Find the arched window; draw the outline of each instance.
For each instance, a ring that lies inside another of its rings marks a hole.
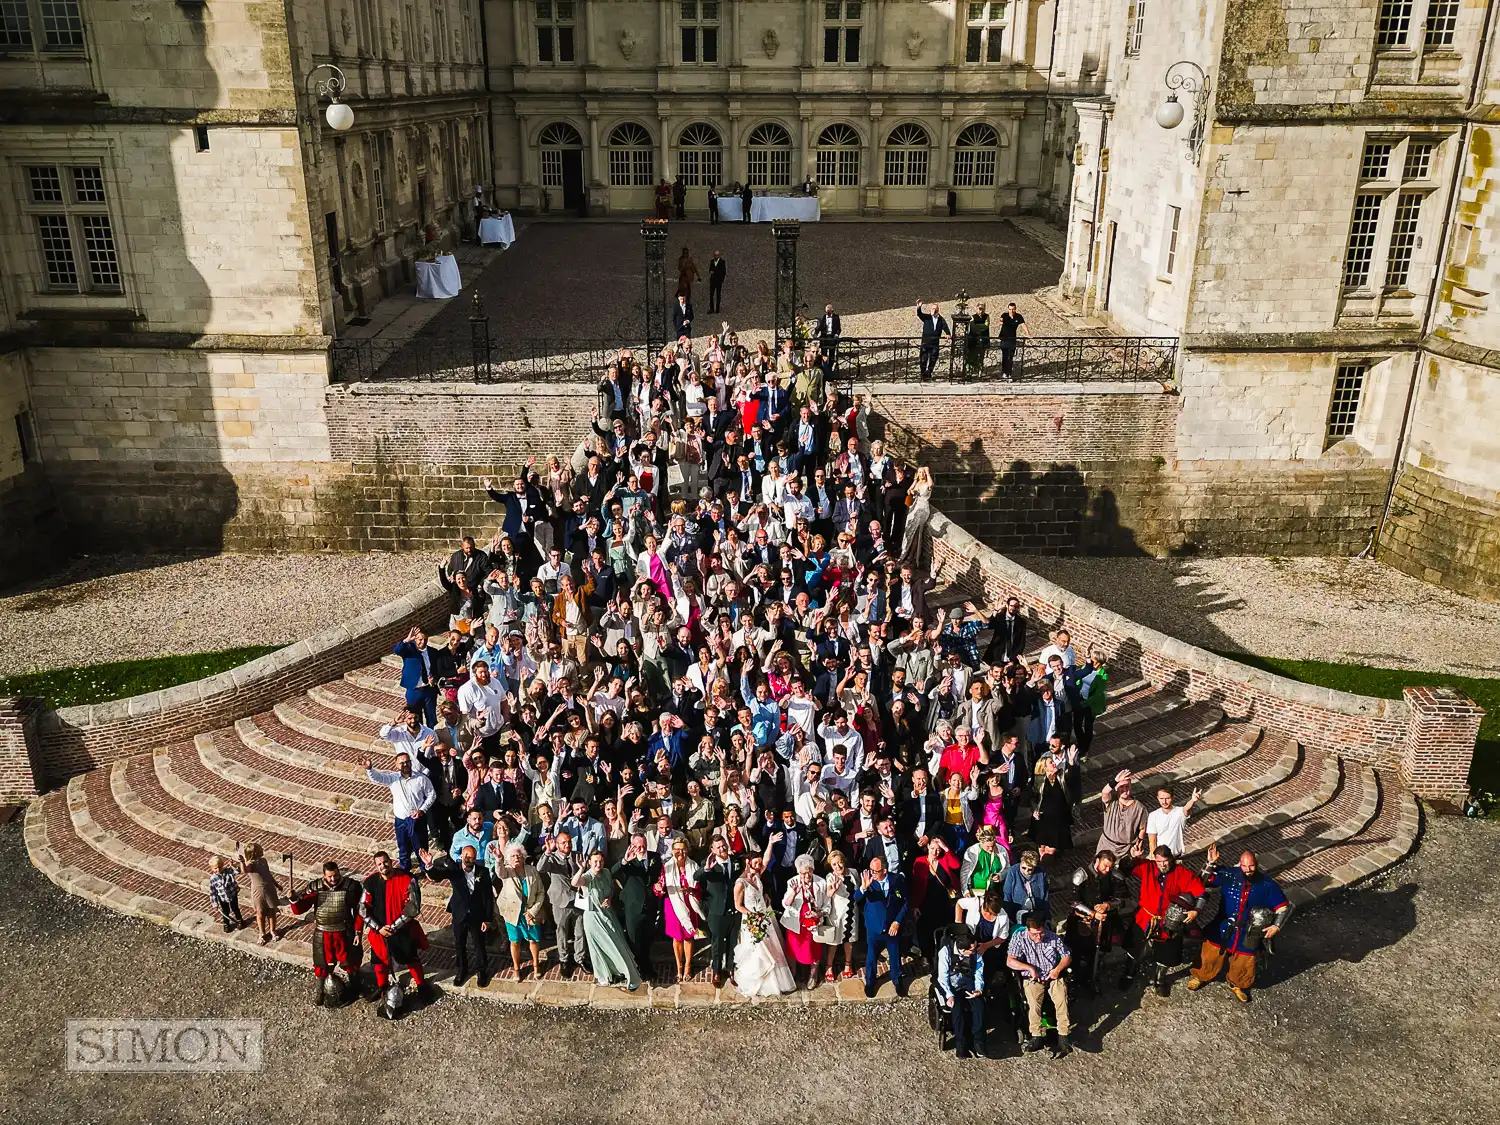
[[[701,187],[721,185],[723,179],[723,152],[721,135],[715,127],[706,123],[695,123],[687,126],[680,135],[678,143],[678,172],[687,186]]]
[[[860,138],[851,126],[841,123],[828,126],[820,134],[817,142],[816,165],[816,180],[821,186],[844,187],[854,187],[859,185],[860,155]]]
[[[884,160],[884,185],[892,187],[925,187],[928,181],[930,141],[927,131],[918,124],[902,124],[892,130],[887,139]]]
[[[747,142],[748,148],[747,175],[748,182],[755,187],[789,187],[791,180],[791,137],[786,129],[776,123],[766,123],[756,127],[750,134]]]
[[[649,187],[655,185],[654,148],[649,132],[639,124],[627,122],[616,127],[609,136],[609,169],[611,187]]]
[[[539,146],[541,150],[541,181],[543,187],[563,188],[563,149],[582,149],[582,138],[575,128],[564,122],[553,122],[544,127],[539,137]]]
[[[959,135],[955,143],[953,174],[953,186],[967,188],[993,187],[995,183],[996,162],[999,140],[995,129],[987,124],[977,123],[965,128]]]

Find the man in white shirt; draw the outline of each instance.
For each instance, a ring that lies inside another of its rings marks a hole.
[[[396,722],[379,727],[379,737],[393,745],[395,752],[408,754],[412,761],[418,761],[418,753],[429,752],[436,741],[435,731],[424,724],[416,712],[406,710],[397,715]],[[419,764],[417,768],[419,772],[426,772]]]
[[[510,707],[510,694],[502,677],[494,677],[488,664],[481,661],[473,665],[471,677],[457,692],[457,704],[460,712],[467,720],[471,731],[480,741],[486,754],[493,755],[498,753],[498,736]]]
[[[788,476],[785,496],[782,502],[782,521],[788,538],[794,536],[798,519],[804,519],[810,524],[816,519],[816,508],[810,499],[802,492],[800,480],[796,475]]]
[[[389,788],[392,796],[394,825],[400,866],[409,871],[411,858],[415,855],[424,873],[428,869],[420,853],[431,845],[427,825],[427,813],[436,801],[436,791],[424,772],[413,772],[413,757],[404,751],[396,755],[396,771],[374,770],[372,761],[367,758],[362,762],[371,783]]]
[[[792,681],[790,695],[782,702],[789,729],[794,726],[802,730],[811,739],[816,733],[817,700],[808,694],[806,682],[799,677]]]
[[[847,715],[841,712],[836,715],[834,722],[821,725],[818,730],[818,734],[824,745],[826,760],[832,760],[835,750],[843,748],[847,756],[847,768],[851,775],[857,777],[863,766],[864,752],[862,735],[850,725]]]
[[[1187,816],[1200,797],[1201,791],[1195,788],[1188,802],[1182,807],[1174,807],[1172,792],[1164,785],[1157,793],[1159,807],[1148,815],[1146,826],[1149,853],[1153,853],[1158,846],[1163,845],[1170,848],[1174,857],[1181,857],[1185,851],[1184,829]]]
[[[547,561],[543,562],[537,569],[536,576],[543,584],[544,588],[549,595],[555,595],[559,590],[561,577],[566,573],[570,573],[569,567],[564,561],[560,550],[553,548],[549,553]]]
[[[1039,662],[1048,667],[1050,658],[1055,655],[1061,658],[1064,669],[1072,669],[1077,661],[1071,642],[1069,630],[1061,629],[1052,634],[1050,644],[1043,649],[1039,655]]]

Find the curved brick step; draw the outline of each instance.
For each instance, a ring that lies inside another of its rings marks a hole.
[[[71,779],[67,788],[67,806],[75,833],[79,839],[114,863],[178,885],[207,892],[209,861],[214,853],[148,833],[124,815],[110,791],[108,770],[97,770]]]
[[[1154,717],[1096,738],[1083,767],[1083,788],[1086,793],[1091,785],[1097,788],[1105,777],[1111,777],[1122,768],[1133,768],[1141,762],[1160,758],[1168,753],[1206,738],[1220,726],[1224,718],[1222,708],[1210,703],[1195,703]]]
[[[378,848],[389,846],[386,834],[372,835],[376,823],[352,815],[297,805],[287,800],[226,782],[204,768],[194,748],[178,746],[157,749],[152,756],[155,774],[163,791],[176,802],[245,826],[242,832],[269,831],[367,857]]]
[[[332,729],[343,732],[344,736],[353,739],[378,740],[380,727],[389,722],[394,708],[378,719],[354,716],[319,703],[307,694],[285,701],[283,705],[294,707],[309,720],[321,723]]]
[[[274,706],[273,714],[286,727],[328,745],[327,756],[355,760],[376,754],[389,755],[390,745],[378,737],[378,727],[373,724],[361,724],[372,728],[367,731],[353,729],[353,724],[361,721],[328,710],[306,698],[283,701]],[[335,753],[332,748],[340,748],[344,753]]]
[[[394,706],[403,706],[405,701],[405,690],[400,686],[398,673],[382,664],[377,664],[345,672],[344,681],[365,690],[376,693],[387,699]]]
[[[342,813],[378,822],[388,822],[391,818],[390,797],[384,789],[365,782],[362,788],[370,792],[370,796],[358,797],[326,787],[335,779],[309,771],[295,769],[278,762],[259,759],[241,740],[236,730],[195,736],[194,744],[204,768],[214,775],[242,788],[251,789],[301,805]]]
[[[1421,829],[1421,808],[1415,797],[1388,775],[1382,775],[1380,809],[1374,821],[1363,831],[1346,842],[1322,849],[1289,865],[1278,876],[1288,897],[1299,906],[1361,881],[1405,858],[1414,848]]]
[[[342,680],[312,687],[306,692],[307,698],[319,706],[335,713],[365,722],[373,722],[378,726],[393,722],[404,708],[404,693],[397,697],[373,691]]]
[[[1300,745],[1295,738],[1277,731],[1264,731],[1250,754],[1205,772],[1193,780],[1201,790],[1200,805],[1206,809],[1214,809],[1264,792],[1292,777],[1300,767],[1302,758]]]
[[[307,772],[325,775],[336,782],[336,789],[362,794],[358,786],[369,786],[362,760],[368,757],[379,768],[393,768],[394,758],[391,745],[379,740],[369,743],[366,749],[355,749],[288,726],[274,711],[236,722],[236,732],[245,745],[259,755]]]
[[[382,667],[393,670],[398,678],[403,664],[402,659],[396,656],[392,653],[387,653],[382,656],[379,663]]]
[[[1189,820],[1185,833],[1189,852],[1200,852],[1211,843],[1218,843],[1286,823],[1308,814],[1332,801],[1338,792],[1342,777],[1342,770],[1338,756],[1315,751],[1307,754],[1297,769],[1285,781],[1243,798],[1237,798]]]
[[[1178,693],[1158,691],[1148,687],[1122,700],[1111,699],[1108,708],[1104,714],[1096,718],[1094,728],[1096,742],[1106,734],[1131,728],[1155,718],[1181,710],[1189,706],[1189,701]]]

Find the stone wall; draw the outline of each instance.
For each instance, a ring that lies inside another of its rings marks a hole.
[[[432,630],[447,625],[447,597],[435,578],[405,596],[309,638],[221,674],[157,692],[102,704],[41,711],[28,741],[36,791],[52,787],[83,771],[233,724],[310,687],[338,678],[347,671],[381,658],[416,624]],[[0,701],[0,780],[10,786],[24,743],[18,752],[12,735],[20,716],[14,701]]]
[[[1481,710],[1460,693],[1417,688],[1402,700],[1378,699],[1306,685],[1241,664],[1138,625],[1044,579],[983,545],[942,513],[935,513],[929,527],[930,566],[938,585],[955,585],[990,608],[1015,595],[1028,613],[1052,628],[1067,627],[1080,651],[1098,645],[1121,674],[1142,676],[1157,686],[1220,705],[1228,715],[1287,731],[1308,747],[1338,753],[1383,768],[1399,769],[1403,779],[1418,795],[1452,801],[1465,794]]]

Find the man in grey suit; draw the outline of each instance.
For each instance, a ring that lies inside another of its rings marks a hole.
[[[587,971],[587,954],[583,922],[583,910],[578,904],[578,892],[572,885],[572,879],[582,868],[581,858],[574,853],[572,838],[567,832],[560,832],[547,839],[544,852],[537,862],[537,870],[546,880],[546,894],[555,925],[557,947],[562,977],[566,979],[578,972]]]

